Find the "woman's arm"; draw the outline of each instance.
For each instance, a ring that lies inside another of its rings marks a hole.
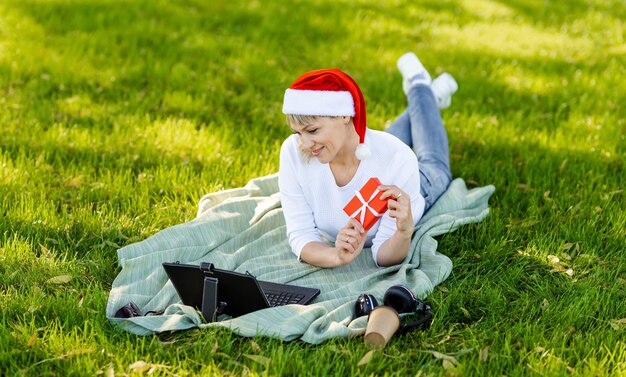
[[[414,228],[414,222],[411,209],[411,200],[408,194],[399,189],[397,186],[383,186],[378,187],[382,191],[381,200],[389,198],[388,205],[389,217],[396,220],[396,230],[392,236],[381,244],[376,258],[378,266],[388,266],[400,263],[405,259],[408,253]]]
[[[286,224],[287,236],[291,249],[299,259],[301,251],[308,243],[315,242],[321,242],[319,232],[316,228],[313,216],[313,211],[306,197],[298,177],[303,170],[303,164],[299,156],[297,137],[294,135],[288,138],[282,145],[280,155],[280,162],[278,182],[279,186],[281,204]]]
[[[396,231],[393,236],[385,241],[380,247],[377,256],[377,264],[382,267],[390,266],[401,263],[406,257],[408,253],[411,241],[411,234],[407,235],[398,231]]]
[[[335,247],[331,247],[321,242],[310,242],[304,246],[301,252],[300,257],[301,260],[307,263],[318,267],[329,268],[340,266],[344,264],[339,257],[340,253],[339,249]]]
[[[309,242],[303,248],[300,255],[300,259],[305,262],[315,266],[326,268],[336,267],[351,263],[362,251],[367,237],[367,233],[359,222],[354,219],[350,219],[346,226],[339,231],[333,248],[321,242]]]

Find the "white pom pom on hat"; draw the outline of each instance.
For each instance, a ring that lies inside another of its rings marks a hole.
[[[367,159],[371,154],[369,146],[365,144],[366,124],[366,111],[364,98],[358,84],[348,75],[335,67],[331,69],[323,69],[306,72],[296,79],[285,92],[282,112],[285,114],[296,115],[327,116],[352,116],[355,130],[359,136],[359,144],[356,149],[355,155],[360,160]]]
[[[356,157],[360,160],[364,160],[370,157],[371,155],[371,151],[368,145],[364,143],[360,143],[357,147],[355,153]]]

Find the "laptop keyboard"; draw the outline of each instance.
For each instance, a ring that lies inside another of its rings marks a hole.
[[[272,307],[298,303],[305,296],[302,294],[298,294],[286,292],[276,293],[270,293],[266,292],[265,295],[269,303]]]

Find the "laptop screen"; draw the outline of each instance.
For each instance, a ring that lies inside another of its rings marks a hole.
[[[269,307],[267,300],[257,281],[253,276],[214,268],[210,271],[203,271],[200,266],[166,262],[162,265],[184,304],[195,307],[201,311],[202,304],[204,281],[205,276],[218,279],[217,301],[226,303],[222,313],[235,317]]]

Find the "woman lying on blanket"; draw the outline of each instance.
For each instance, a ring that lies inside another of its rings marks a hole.
[[[348,75],[337,69],[325,69],[303,73],[285,92],[283,110],[289,125],[295,133],[284,141],[280,154],[279,187],[290,246],[300,260],[319,267],[335,267],[351,263],[365,247],[371,247],[373,259],[379,267],[401,263],[407,256],[414,227],[422,216],[447,188],[451,178],[447,137],[439,109],[449,106],[451,96],[458,88],[452,76],[444,73],[433,81],[415,54],[407,53],[398,60],[397,65],[403,77],[403,88],[408,100],[408,107],[385,132],[368,129],[366,125],[366,114],[364,98],[356,82]],[[362,186],[374,176],[384,184],[379,187],[383,200],[388,199],[388,210],[374,226],[366,231],[356,219],[348,217],[342,209]],[[333,247],[323,241],[334,241]]]

